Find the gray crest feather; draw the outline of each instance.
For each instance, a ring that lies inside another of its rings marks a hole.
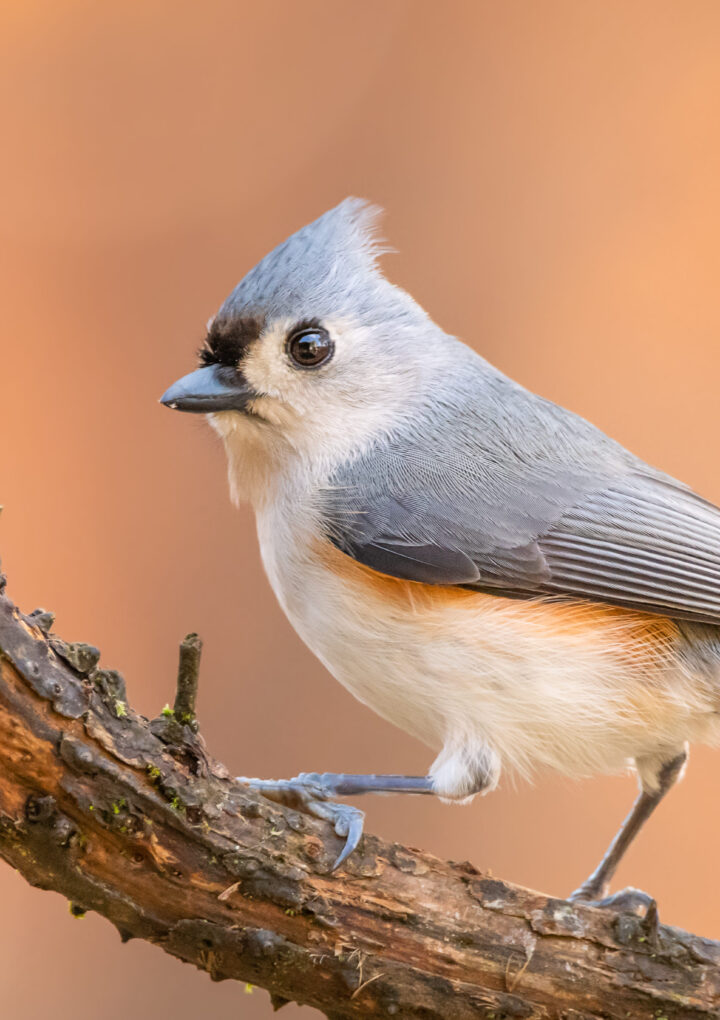
[[[219,312],[220,320],[260,313],[268,318],[288,316],[297,318],[350,316],[369,324],[407,315],[411,307],[418,318],[426,316],[409,296],[385,280],[377,267],[378,256],[387,249],[378,237],[377,222],[383,210],[359,198],[350,197],[286,239],[262,259],[240,282],[225,301]]]

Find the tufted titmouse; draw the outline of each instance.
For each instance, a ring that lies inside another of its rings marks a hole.
[[[346,840],[336,866],[353,850],[361,836],[363,813],[330,797],[371,792],[431,793],[456,801],[494,789],[503,768],[526,776],[542,765],[575,777],[619,771],[632,761],[639,777],[640,795],[597,869],[573,896],[600,900],[634,835],[684,769],[688,740],[719,742],[720,729],[720,511],[689,488],[641,461],[580,417],[524,389],[437,326],[413,299],[382,276],[377,266],[376,209],[350,198],[286,240],[248,273],[211,320],[197,370],[176,382],[161,399],[177,410],[205,413],[228,451],[231,497],[254,505],[263,562],[275,594],[295,629],[332,674],[362,702],[440,752],[425,777],[310,773],[285,781],[245,780],[267,795],[329,820]]]

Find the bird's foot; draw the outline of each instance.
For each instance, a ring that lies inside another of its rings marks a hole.
[[[643,891],[632,887],[628,887],[614,894],[606,895],[606,889],[596,887],[593,883],[585,883],[570,895],[569,901],[600,907],[612,909],[620,913],[633,913],[646,920],[657,921],[657,903],[655,899]]]
[[[345,839],[344,847],[330,870],[336,870],[356,848],[363,833],[364,812],[354,806],[334,802],[329,799],[335,791],[329,777],[316,773],[302,773],[290,780],[265,780],[237,776],[236,781],[260,793],[270,800],[329,822],[338,836]]]

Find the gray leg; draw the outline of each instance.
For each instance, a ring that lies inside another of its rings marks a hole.
[[[266,780],[238,777],[237,781],[246,785],[262,794],[269,799],[293,808],[304,811],[331,823],[339,836],[347,838],[345,844],[332,869],[337,869],[357,847],[363,831],[364,813],[351,805],[333,803],[329,798],[336,796],[358,795],[364,793],[433,793],[433,783],[430,777],[422,777],[391,775],[363,775],[324,773],[303,773],[289,780]]]
[[[433,780],[428,776],[421,777],[398,775],[315,773],[303,773],[297,777],[302,783],[319,785],[328,796],[346,796],[370,793],[408,793],[429,794],[433,793]]]
[[[665,762],[657,772],[657,787],[651,792],[643,790],[636,800],[629,814],[625,819],[598,866],[585,882],[571,895],[570,900],[593,901],[601,905],[624,907],[631,907],[642,902],[648,907],[652,902],[651,897],[636,890],[627,890],[608,898],[609,885],[622,858],[641,828],[666,794],[680,777],[688,752],[684,751],[675,757]]]

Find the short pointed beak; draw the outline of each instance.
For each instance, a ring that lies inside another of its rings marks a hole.
[[[159,399],[162,404],[173,409],[194,413],[209,413],[230,410],[244,411],[248,401],[256,395],[241,373],[234,369],[216,365],[212,365],[198,369],[175,382]]]

